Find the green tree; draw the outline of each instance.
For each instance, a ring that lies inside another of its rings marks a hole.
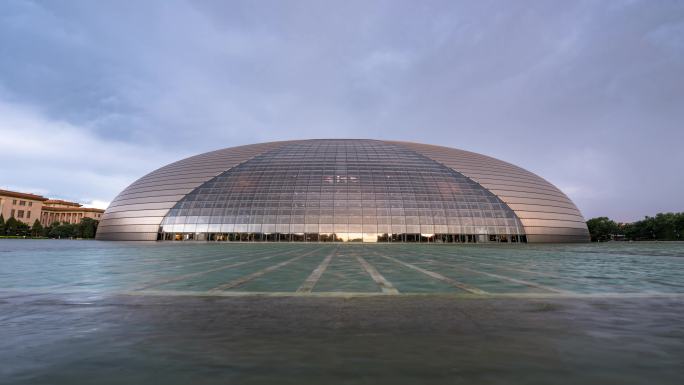
[[[655,217],[655,229],[656,239],[661,240],[676,240],[676,230],[677,214],[673,213],[658,213]]]
[[[35,237],[39,237],[43,235],[43,230],[44,230],[42,225],[38,219],[36,219],[33,224],[31,228],[31,236]]]
[[[18,226],[18,222],[14,217],[10,217],[5,223],[5,234],[9,236],[16,236],[17,234]]]
[[[598,218],[593,218],[587,221],[587,225],[592,241],[606,241],[611,239],[611,235],[618,234],[619,230],[617,223],[613,221],[606,217],[596,217]]]
[[[75,225],[64,222],[65,223],[53,225],[49,233],[49,238],[60,238],[58,239],[67,238],[65,239],[76,237],[75,230]]]
[[[42,231],[40,235],[43,237],[48,237],[51,229],[50,225],[46,225],[48,226],[44,226]]]
[[[79,224],[78,228],[79,237],[89,239],[94,238],[96,234],[97,228],[99,222],[97,220],[90,218],[83,218]]]
[[[647,216],[644,220],[631,223],[625,224],[622,230],[624,233],[626,239],[631,240],[649,240],[654,237],[649,229],[650,221]]]
[[[642,220],[625,225],[623,230],[626,238],[630,240],[684,240],[684,212],[678,213],[659,213],[654,217],[647,216]]]
[[[684,212],[680,213],[677,213],[676,216],[674,223],[675,228],[674,230],[675,240],[683,240],[684,238]]]
[[[59,223],[58,222],[54,222],[44,227],[42,236],[43,235],[45,237],[51,237],[51,235],[50,235],[53,228],[59,225]]]
[[[656,234],[657,226],[656,220],[654,217],[650,217],[646,216],[644,220],[636,222],[640,231],[639,230],[639,235],[640,239],[645,240],[657,240],[657,232]]]
[[[5,229],[6,230],[4,217],[1,213],[0,216],[0,236],[5,235],[6,233]]]
[[[17,221],[16,234],[18,236],[26,236],[30,235],[30,226],[27,224],[23,222],[19,221]]]

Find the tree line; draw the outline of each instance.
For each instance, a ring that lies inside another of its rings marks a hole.
[[[591,236],[592,241],[605,241],[613,239],[619,239],[639,241],[649,240],[654,241],[675,241],[684,240],[684,212],[678,213],[659,213],[654,217],[647,216],[642,220],[631,223],[618,223],[606,217],[601,217],[593,218],[587,221],[587,225]]]
[[[48,226],[42,226],[39,220],[35,220],[32,226],[11,217],[5,221],[4,217],[0,213],[0,236],[13,237],[53,238],[60,239],[81,238],[90,239],[95,237],[99,221],[91,218],[82,218],[78,224],[73,224],[65,222],[55,222]]]

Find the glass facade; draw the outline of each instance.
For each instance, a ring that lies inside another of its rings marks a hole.
[[[403,146],[372,140],[311,140],[298,142],[290,142],[248,160],[202,184],[176,203],[162,220],[159,235],[160,240],[187,240],[300,242],[525,242],[525,233],[519,219],[509,207],[490,191],[463,175],[431,159]]]

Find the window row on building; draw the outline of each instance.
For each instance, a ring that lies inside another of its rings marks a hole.
[[[27,206],[31,207],[33,204],[33,202],[31,201],[21,200],[13,199],[12,201],[12,205],[14,206],[18,205],[19,206]]]
[[[18,219],[31,219],[31,211],[29,210],[15,210],[13,207],[10,211],[10,217],[14,217]]]

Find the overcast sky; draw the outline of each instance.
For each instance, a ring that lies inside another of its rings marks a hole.
[[[0,2],[0,187],[104,206],[133,180],[173,160],[214,149],[265,141],[310,138],[371,138],[414,141],[449,146],[482,153],[519,165],[553,182],[575,201],[586,218],[605,215],[621,220],[632,220],[663,211],[684,211],[684,1],[346,1],[47,1],[41,2],[4,0]]]

